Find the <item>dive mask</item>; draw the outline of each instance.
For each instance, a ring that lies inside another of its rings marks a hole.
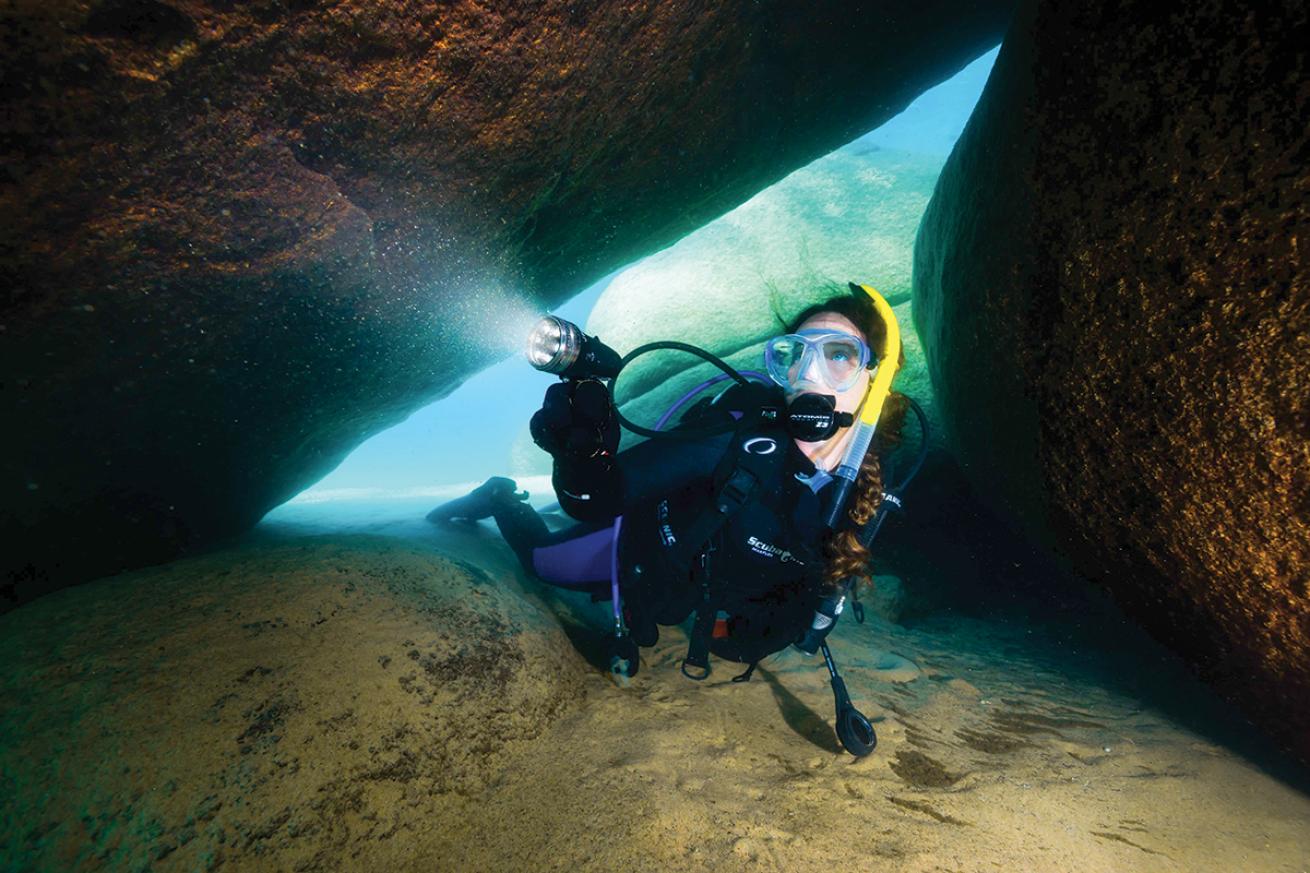
[[[771,378],[789,394],[799,392],[802,385],[823,385],[838,393],[853,387],[871,358],[870,349],[864,341],[848,333],[827,329],[810,329],[771,338],[766,344],[764,351],[765,364]]]

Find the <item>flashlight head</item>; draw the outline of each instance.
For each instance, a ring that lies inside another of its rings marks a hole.
[[[526,353],[529,362],[535,369],[561,375],[575,363],[583,346],[584,336],[579,328],[570,322],[553,316],[547,315],[538,320],[530,332],[527,340]]]
[[[526,351],[528,360],[534,368],[570,379],[614,379],[622,366],[620,356],[594,336],[589,337],[575,324],[555,316],[546,315],[539,320],[529,334]]]

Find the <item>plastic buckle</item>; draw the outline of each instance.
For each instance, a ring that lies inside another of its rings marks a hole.
[[[743,505],[757,481],[756,477],[748,471],[743,469],[738,469],[724,485],[720,493],[718,508],[720,512],[728,512],[730,508]]]

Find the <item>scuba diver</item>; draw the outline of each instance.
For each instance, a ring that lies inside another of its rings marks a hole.
[[[740,374],[706,351],[674,341],[648,344],[623,357],[568,322],[547,315],[528,342],[532,365],[560,376],[529,425],[534,442],[554,457],[552,480],[561,508],[579,524],[552,533],[511,478],[493,477],[468,495],[437,507],[426,517],[435,523],[492,518],[528,573],[548,584],[590,593],[594,601],[610,600],[613,608],[612,670],[620,681],[637,673],[638,648],[656,644],[660,625],[676,625],[696,614],[681,672],[698,681],[710,675],[710,655],[749,665],[734,681],[748,681],[759,660],[792,644],[810,656],[822,650],[838,706],[837,732],[846,749],[859,757],[877,744],[873,728],[851,703],[825,641],[847,603],[853,601],[861,621],[855,584],[868,575],[868,544],[888,510],[899,506],[898,488],[885,486],[874,435],[884,447],[896,444],[909,400],[889,387],[902,358],[897,321],[881,294],[855,284],[798,314],[785,332],[764,344],[765,373]],[[627,421],[614,404],[613,383],[628,360],[661,347],[696,353],[724,372],[685,395],[652,429]],[[668,431],[664,424],[704,388],[730,379],[729,388],[692,405]],[[650,438],[619,453],[620,425]]]

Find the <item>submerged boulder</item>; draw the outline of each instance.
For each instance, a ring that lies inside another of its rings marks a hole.
[[[197,0],[62,0],[0,9],[3,91],[0,268],[5,294],[0,333],[0,415],[7,435],[0,457],[0,537],[6,542],[0,608],[77,579],[161,559],[243,529],[333,467],[353,446],[453,387],[493,355],[516,348],[529,317],[615,268],[671,243],[789,172],[879,124],[1000,39],[1010,1],[880,4],[875,14],[855,14],[848,4],[797,5],[543,2],[528,4],[309,2],[202,3]],[[894,38],[897,52],[870,50]]]
[[[806,307],[834,295],[845,295],[848,280],[869,284],[881,292],[892,306],[901,326],[906,361],[896,380],[896,388],[917,398],[932,413],[931,387],[912,323],[909,300],[914,236],[942,164],[941,158],[882,149],[861,141],[812,163],[664,251],[650,257],[616,276],[597,301],[585,330],[625,353],[647,342],[674,339],[704,348],[743,372],[763,373],[762,343]],[[622,411],[633,421],[651,427],[687,390],[721,372],[712,365],[682,351],[658,351],[634,360],[619,378],[618,398]]]
[[[1101,580],[1139,620],[1183,654],[1303,760],[1310,760],[1310,294],[1300,243],[1310,224],[1305,50],[1306,7],[1291,2],[1246,9],[1209,1],[1181,13],[1138,4],[1026,5],[1008,36],[979,106],[946,166],[920,230],[915,255],[914,308],[949,440],[977,486],[1043,541],[1064,553],[1084,574]]]
[[[0,619],[0,860],[4,869],[149,868],[164,860],[182,869],[215,869],[227,861],[239,868],[398,869],[413,861],[411,842],[444,847],[467,801],[502,779],[509,763],[561,718],[583,705],[591,671],[550,609],[518,588],[511,575],[492,574],[423,545],[386,538],[335,536],[254,542],[60,592]]]

